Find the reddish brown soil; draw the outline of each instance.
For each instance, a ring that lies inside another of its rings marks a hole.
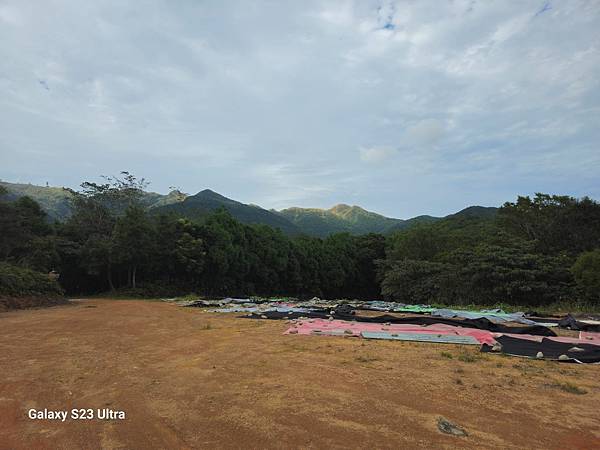
[[[354,338],[281,335],[287,326],[284,321],[247,320],[159,302],[104,300],[85,300],[70,306],[0,313],[0,449],[54,448],[370,448],[510,448],[529,449],[600,448],[600,366],[562,364],[477,353],[477,349],[448,345],[371,341]],[[109,408],[127,411],[125,421],[35,421],[27,418],[28,408],[69,410],[75,408]],[[440,415],[465,428],[469,437],[456,437],[439,433],[436,423]],[[568,381],[587,393],[579,395],[562,390],[559,385]]]
[[[67,299],[60,297],[49,298],[47,297],[37,297],[33,296],[27,297],[10,297],[2,296],[0,299],[0,312],[16,309],[22,309],[42,307],[61,305],[67,303]]]

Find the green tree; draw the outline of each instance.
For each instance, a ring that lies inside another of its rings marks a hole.
[[[575,255],[581,252],[600,247],[600,204],[587,197],[576,199],[572,197],[552,195],[537,193],[534,198],[519,196],[515,203],[508,202],[503,205],[499,212],[500,223],[508,230],[520,237],[534,242],[536,250],[545,253],[553,253],[564,252]]]
[[[600,249],[598,249],[580,254],[571,269],[578,287],[586,297],[595,301],[600,300]]]
[[[148,258],[152,253],[152,246],[154,241],[153,230],[149,219],[145,211],[140,206],[130,206],[125,210],[125,214],[117,220],[112,238],[112,242],[114,247],[115,259],[120,263],[126,265],[127,269],[128,285],[135,289],[137,285],[137,278],[138,268],[148,262]]]

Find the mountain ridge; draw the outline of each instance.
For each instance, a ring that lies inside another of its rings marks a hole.
[[[341,203],[335,205],[328,209],[292,207],[280,210],[266,209],[254,204],[246,204],[229,198],[210,189],[204,189],[193,195],[187,195],[175,190],[165,194],[145,192],[142,198],[143,205],[154,214],[172,214],[198,222],[202,222],[214,211],[220,208],[226,208],[231,215],[242,223],[251,224],[262,224],[281,229],[285,233],[291,235],[305,234],[320,237],[325,237],[334,233],[345,232],[353,234],[361,234],[374,233],[387,234],[423,223],[429,223],[451,217],[494,217],[498,208],[492,207],[470,206],[456,213],[443,217],[422,215],[407,219],[392,218],[367,210],[360,206]],[[70,201],[72,194],[64,188],[17,183],[11,183],[0,180],[0,186],[7,188],[9,201],[25,195],[35,199],[48,215],[50,220],[66,221],[70,214]]]

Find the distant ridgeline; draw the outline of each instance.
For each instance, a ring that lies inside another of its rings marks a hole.
[[[230,199],[208,189],[190,196],[174,191],[164,195],[152,192],[143,192],[142,204],[154,214],[168,213],[200,223],[219,208],[224,208],[237,220],[245,224],[261,224],[281,229],[287,235],[305,234],[310,236],[325,237],[335,233],[346,232],[355,235],[371,233],[387,234],[419,224],[432,223],[443,218],[424,215],[405,220],[386,217],[359,207],[340,204],[329,209],[303,208],[292,207],[280,211],[264,209],[256,205],[246,204]],[[38,202],[51,221],[63,221],[70,216],[72,195],[70,191],[59,187],[46,187],[29,184],[19,184],[0,181],[0,186],[5,187],[8,192],[6,199],[12,199],[27,196]],[[494,217],[498,208],[474,206],[465,209],[451,216]]]
[[[6,199],[13,200],[24,196],[28,196],[37,202],[48,216],[49,221],[63,221],[70,216],[72,205],[71,206],[72,195],[70,191],[61,187],[40,186],[29,184],[12,183],[0,181],[0,185],[7,190]],[[142,203],[148,208],[156,208],[183,200],[186,196],[176,191],[173,191],[168,194],[164,195],[152,192],[143,192]]]

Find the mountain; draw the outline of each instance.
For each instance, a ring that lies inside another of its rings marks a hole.
[[[72,194],[61,187],[47,187],[25,184],[11,183],[0,181],[0,186],[4,187],[8,192],[5,198],[9,200],[14,200],[23,196],[28,196],[38,202],[42,208],[47,214],[52,221],[57,220],[61,221],[67,218],[70,214],[71,209],[70,202]]]
[[[48,218],[52,221],[62,221],[68,218],[71,213],[71,204],[72,194],[67,190],[61,187],[40,186],[29,184],[12,183],[0,181],[0,186],[6,188],[8,192],[6,198],[9,200],[14,200],[23,196],[28,196],[38,202],[44,211],[48,214]],[[150,192],[144,192],[142,199],[142,204],[147,208],[151,209],[183,201],[186,196],[178,191],[173,191],[166,195]]]
[[[152,192],[145,192],[142,198],[142,203],[156,214],[169,213],[195,221],[201,221],[216,209],[223,207],[240,222],[248,224],[263,224],[278,228],[288,235],[304,234],[321,237],[340,232],[348,232],[352,234],[380,233],[387,234],[419,224],[436,222],[444,218],[424,215],[405,220],[387,217],[364,209],[358,206],[339,204],[329,209],[301,208],[294,207],[281,210],[267,210],[255,205],[242,203],[223,196],[213,191],[207,189],[190,196],[177,191],[173,191],[165,195]],[[7,199],[14,199],[27,195],[37,201],[48,215],[50,220],[65,220],[71,213],[71,192],[59,187],[46,187],[27,184],[19,184],[0,181],[0,185],[8,190]],[[445,218],[463,219],[478,218],[493,218],[497,213],[498,208],[491,207],[471,206]]]
[[[221,195],[211,190],[207,189],[200,192],[195,195],[189,196],[180,202],[155,208],[153,212],[160,213],[172,213],[196,221],[201,221],[213,211],[219,208],[223,207],[234,217],[242,223],[251,224],[263,224],[278,228],[287,234],[301,234],[302,230],[285,218],[271,211],[266,210],[258,206],[241,203]]]
[[[363,234],[371,232],[380,233],[385,233],[395,226],[403,222],[401,219],[395,219],[386,217],[366,210],[358,206],[352,206],[340,204],[326,210],[313,208],[286,208],[276,213],[285,218],[308,234],[323,237],[336,232],[348,232],[354,234]]]
[[[445,217],[448,218],[452,217],[456,218],[492,218],[496,217],[499,208],[494,207],[470,206],[454,214]]]

